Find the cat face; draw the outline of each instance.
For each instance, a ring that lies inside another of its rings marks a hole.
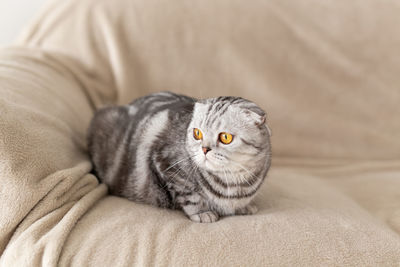
[[[200,168],[216,173],[218,172],[233,173],[245,171],[250,169],[258,164],[269,156],[270,145],[269,140],[270,133],[268,128],[265,123],[265,113],[257,106],[252,102],[239,98],[230,98],[222,102],[215,99],[211,99],[204,102],[196,103],[194,107],[193,118],[187,130],[186,148],[195,163]]]

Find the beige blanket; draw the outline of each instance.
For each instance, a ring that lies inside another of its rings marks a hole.
[[[14,47],[0,50],[0,266],[7,266],[253,266],[398,266],[400,262],[400,63],[398,53],[400,45],[400,7],[396,1],[356,0],[352,1],[224,0],[182,1],[148,0],[58,0],[51,3],[26,30]],[[255,101],[267,110],[273,134],[273,166],[256,200],[260,210],[257,215],[228,217],[214,224],[198,224],[190,221],[181,213],[138,204],[107,195],[107,189],[89,173],[91,167],[86,150],[86,129],[95,109],[108,103],[127,103],[133,98],[161,90],[168,90],[200,97],[220,95],[239,95]]]

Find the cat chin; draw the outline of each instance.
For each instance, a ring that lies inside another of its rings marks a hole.
[[[204,169],[214,172],[216,171],[220,171],[223,166],[223,165],[218,164],[214,163],[210,160],[205,159],[203,163],[203,164]]]
[[[208,160],[204,160],[204,165],[206,169],[210,170],[214,170],[215,168],[215,166]]]

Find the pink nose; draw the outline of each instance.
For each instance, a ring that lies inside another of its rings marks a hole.
[[[202,147],[202,149],[205,155],[211,150],[210,148],[206,147]]]

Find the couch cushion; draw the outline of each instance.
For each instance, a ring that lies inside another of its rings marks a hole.
[[[80,217],[98,200],[107,193],[105,186],[99,185],[96,178],[87,173],[92,169],[85,150],[86,144],[86,128],[94,110],[82,88],[76,80],[64,67],[45,53],[34,49],[23,48],[0,51],[0,256],[0,266],[55,266],[69,232]]]
[[[365,0],[347,1],[291,1],[287,0],[259,1],[224,0],[188,1],[173,2],[160,0],[141,1],[137,0],[73,0],[69,1],[54,1],[30,27],[19,43],[67,55],[82,64],[83,68],[75,68],[74,72],[98,79],[98,84],[87,84],[87,88],[99,95],[98,105],[105,101],[126,103],[135,97],[162,90],[170,90],[199,97],[208,97],[218,95],[241,95],[257,102],[267,110],[274,135],[273,148],[275,155],[284,156],[339,158],[382,159],[391,159],[400,157],[400,145],[398,116],[400,112],[400,92],[398,88],[400,81],[400,64],[396,56],[400,42],[400,20],[398,3],[394,0],[384,1]]]
[[[397,177],[392,171],[377,171],[364,180],[360,179],[363,169],[356,164],[345,164],[318,167],[320,172],[336,173],[324,179],[316,178],[303,168],[276,166],[270,173],[269,178],[257,197],[256,202],[260,210],[256,215],[246,216],[226,217],[215,223],[209,224],[199,224],[189,221],[182,212],[173,212],[130,202],[123,199],[111,196],[103,199],[82,218],[71,233],[60,260],[61,265],[121,266],[361,266],[394,266],[400,262],[400,220],[400,197],[389,188],[399,188],[400,165],[397,165]],[[343,184],[332,185],[330,179],[348,179],[347,187],[351,194],[344,193]],[[379,203],[380,211],[372,211],[374,203]],[[343,168],[352,169],[352,174],[343,173]],[[375,212],[380,213],[381,220],[375,217]],[[386,185],[380,185],[383,178]]]

